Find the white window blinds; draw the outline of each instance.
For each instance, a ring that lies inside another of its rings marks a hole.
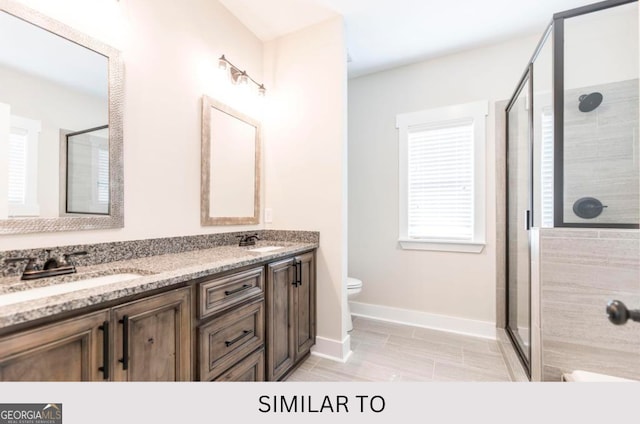
[[[485,186],[485,161],[486,117],[488,113],[488,101],[473,102],[399,114],[395,117],[398,130],[399,176],[399,244],[402,249],[478,253],[482,252],[486,241]]]
[[[98,150],[97,185],[98,183],[98,203],[103,204],[109,204],[109,154],[108,150],[100,148]]]
[[[407,235],[413,239],[436,239],[470,241],[474,235],[474,130],[473,119],[465,119],[434,125],[413,126],[408,128],[408,176]]]
[[[554,223],[554,214],[553,201],[554,203],[553,170],[554,165],[553,158],[554,149],[553,138],[553,113],[550,107],[543,109],[541,119],[541,188],[541,199],[542,227],[551,228]]]
[[[22,205],[26,204],[27,178],[27,154],[28,132],[20,129],[12,128],[9,139],[9,148],[8,157],[9,161],[8,200],[9,204]]]

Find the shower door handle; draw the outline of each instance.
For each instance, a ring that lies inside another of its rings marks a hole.
[[[640,310],[629,310],[621,301],[613,300],[608,302],[606,309],[606,312],[610,321],[616,325],[621,325],[626,323],[630,319],[633,321],[640,322]]]
[[[528,231],[530,230],[531,226],[531,212],[530,210],[526,210],[525,213],[525,230]]]

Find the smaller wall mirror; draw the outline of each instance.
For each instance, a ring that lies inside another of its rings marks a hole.
[[[202,146],[201,225],[228,225],[259,224],[260,199],[261,127],[259,122],[208,96],[203,96],[202,109]]]

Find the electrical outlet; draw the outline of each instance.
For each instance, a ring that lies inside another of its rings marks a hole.
[[[265,223],[272,223],[273,219],[273,212],[271,208],[265,208],[264,213],[264,219]]]

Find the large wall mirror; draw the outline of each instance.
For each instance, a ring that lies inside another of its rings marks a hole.
[[[0,0],[0,234],[97,229],[123,227],[122,87],[123,71],[120,53],[115,49],[25,6],[6,0]]]
[[[261,127],[259,122],[205,95],[202,104],[202,162],[201,225],[234,225],[259,223],[260,175],[260,149]]]

